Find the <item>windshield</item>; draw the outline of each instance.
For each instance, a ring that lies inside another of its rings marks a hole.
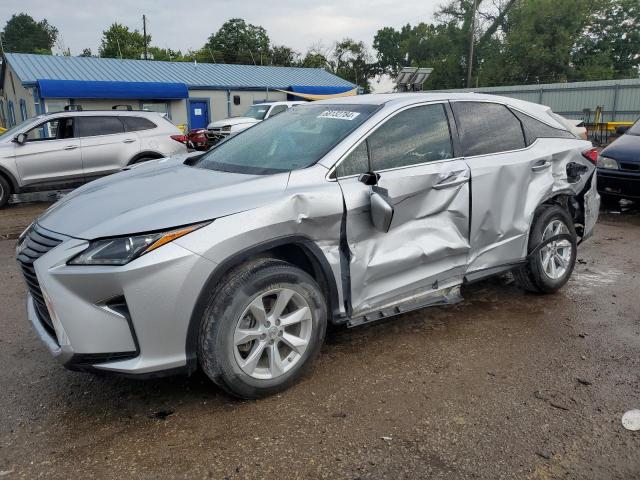
[[[248,109],[244,116],[252,118],[259,120],[263,120],[269,108],[269,105],[254,105]]]
[[[640,120],[637,120],[626,132],[627,134],[636,135],[640,136]]]
[[[10,138],[15,137],[26,125],[31,123],[36,119],[42,118],[42,116],[38,116],[40,117],[30,118],[25,120],[10,128],[0,135],[0,141]]]
[[[292,108],[233,137],[206,153],[194,166],[201,168],[237,173],[260,174],[271,174],[305,168],[314,164],[330,151],[337,144],[366,120],[379,107],[375,105],[309,104]]]

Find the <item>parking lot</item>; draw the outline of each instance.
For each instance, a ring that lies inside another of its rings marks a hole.
[[[316,369],[301,383],[282,394],[259,401],[238,401],[220,392],[201,375],[142,381],[70,372],[54,363],[27,323],[24,305],[26,292],[14,258],[15,237],[47,204],[14,205],[0,212],[0,365],[0,478],[124,478],[135,475],[140,478],[524,478],[627,479],[640,477],[640,433],[623,430],[620,420],[625,411],[640,407],[640,215],[632,212],[602,214],[594,236],[580,248],[575,273],[567,286],[554,296],[539,296],[521,292],[504,277],[468,286],[462,291],[466,301],[453,307],[426,309],[362,328],[330,330]]]

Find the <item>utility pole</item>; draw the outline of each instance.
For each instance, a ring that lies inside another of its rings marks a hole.
[[[143,29],[144,49],[144,59],[147,60],[148,58],[148,47],[147,42],[146,23],[146,15],[143,14]]]
[[[477,4],[477,0],[473,0],[473,8],[471,20],[471,26],[469,38],[469,51],[467,61],[468,65],[467,80],[466,84],[467,88],[471,88],[472,77],[473,61],[474,50],[475,36],[475,25]]]

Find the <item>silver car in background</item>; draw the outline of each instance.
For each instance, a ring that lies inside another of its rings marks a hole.
[[[74,188],[99,177],[110,174],[132,164],[186,152],[186,147],[172,136],[179,136],[182,132],[161,114],[154,112],[112,110],[108,111],[67,111],[45,114],[29,119],[0,135],[0,208],[6,204],[11,194],[39,191],[67,189]]]
[[[28,317],[53,354],[70,369],[114,372],[139,376],[192,371],[199,367],[224,390],[241,397],[256,398],[282,390],[298,380],[319,353],[328,323],[355,326],[427,306],[458,303],[464,283],[510,271],[522,288],[541,293],[554,293],[568,281],[576,261],[577,245],[592,233],[599,207],[592,145],[574,136],[543,106],[508,98],[473,94],[426,93],[359,96],[300,105],[260,124],[204,153],[149,162],[81,187],[51,207],[24,232],[17,245],[17,257],[29,288]]]

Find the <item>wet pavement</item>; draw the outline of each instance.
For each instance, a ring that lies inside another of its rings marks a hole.
[[[15,237],[44,206],[33,204],[8,207],[0,215],[0,478],[319,478],[378,479],[382,478],[511,479],[640,479],[640,431],[625,431],[620,420],[626,411],[640,408],[640,215],[632,211],[602,215],[594,237],[580,247],[575,272],[569,284],[554,296],[524,294],[503,277],[463,288],[464,302],[456,306],[431,308],[355,329],[331,329],[315,370],[298,385],[280,395],[258,401],[238,401],[221,393],[201,375],[142,381],[70,372],[55,364],[30,329],[24,311],[25,288],[14,260]]]

